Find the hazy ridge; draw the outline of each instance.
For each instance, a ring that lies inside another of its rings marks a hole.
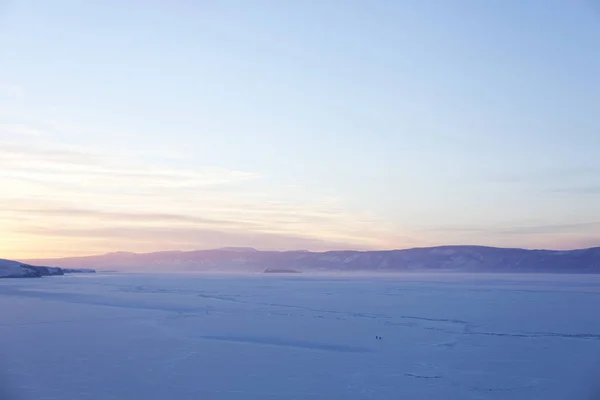
[[[349,272],[397,272],[420,271],[481,272],[600,273],[600,247],[568,251],[536,250],[474,246],[441,246],[437,247],[381,251],[336,251],[320,252],[298,251],[262,251],[246,248],[227,248],[211,250],[185,251],[171,251],[146,253],[115,252],[102,255],[53,259],[42,259],[22,260],[29,264],[46,265],[63,268],[85,268],[136,271],[184,271],[261,272],[267,269],[286,268],[304,272],[330,271]]]

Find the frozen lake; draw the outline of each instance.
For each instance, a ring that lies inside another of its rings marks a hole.
[[[102,274],[28,279],[0,279],[0,398],[25,400],[104,399],[186,400],[299,399],[321,400],[342,399],[524,399],[591,399],[590,390],[600,376],[600,275],[408,275],[389,277],[230,276],[182,274]]]

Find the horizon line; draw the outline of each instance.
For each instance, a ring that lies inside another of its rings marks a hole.
[[[380,252],[403,251],[422,249],[430,249],[456,247],[464,248],[467,247],[488,248],[510,250],[541,251],[561,252],[568,251],[580,251],[600,248],[600,245],[582,248],[564,249],[566,250],[538,248],[512,247],[501,247],[485,245],[467,245],[463,244],[457,245],[450,245],[419,246],[404,248],[381,249],[363,250],[355,250],[355,249],[314,251],[305,249],[283,250],[263,250],[252,247],[236,246],[227,246],[216,248],[188,250],[162,250],[146,252],[115,251],[99,254],[94,254],[69,256],[26,258],[20,259],[25,261],[46,260],[53,260],[73,258],[80,258],[95,257],[119,254],[127,254],[138,255],[164,253],[186,253],[208,251],[229,251],[266,252],[281,253],[300,252],[320,254],[335,252],[353,252],[357,253]]]

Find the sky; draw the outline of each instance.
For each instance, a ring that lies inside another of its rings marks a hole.
[[[229,246],[248,246],[268,250],[389,249],[454,244],[560,249],[600,246],[600,1],[516,0],[305,0],[193,0],[87,0],[0,0],[0,258],[57,257],[123,251],[193,250]]]

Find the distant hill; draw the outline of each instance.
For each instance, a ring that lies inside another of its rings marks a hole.
[[[11,260],[0,259],[0,278],[16,278],[37,277],[59,275],[63,275],[66,273],[92,273],[96,271],[87,269],[65,269],[54,267],[38,266]]]
[[[35,277],[40,275],[30,268],[26,268],[24,264],[14,261],[10,260],[0,259],[0,278],[5,278],[28,277]]]
[[[382,251],[335,251],[323,252],[289,251],[284,252],[270,251],[260,251],[253,249],[227,249],[188,251],[172,251],[140,254],[119,252],[95,256],[55,259],[23,260],[28,263],[48,265],[64,268],[87,268],[138,271],[210,271],[233,272],[263,272],[267,269],[291,269],[301,272],[432,272],[437,271],[460,272],[587,273],[600,273],[600,247],[567,251],[533,250],[476,246],[442,246],[438,247]]]

